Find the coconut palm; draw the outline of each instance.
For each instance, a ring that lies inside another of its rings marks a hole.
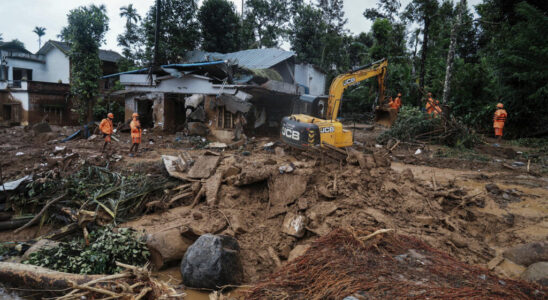
[[[127,19],[127,27],[130,28],[133,20],[134,23],[138,22],[141,18],[137,12],[137,11],[133,6],[133,4],[129,4],[128,6],[124,6],[120,8],[120,17],[126,17]]]
[[[44,27],[38,27],[37,25],[33,31],[33,32],[38,35],[39,40],[39,50],[41,47],[41,37],[45,35],[46,28]]]

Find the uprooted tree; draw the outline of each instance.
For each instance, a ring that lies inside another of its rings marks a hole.
[[[94,102],[99,90],[99,84],[98,79],[102,74],[101,62],[99,58],[99,47],[104,41],[105,34],[108,29],[108,19],[105,6],[89,5],[91,6],[84,6],[71,10],[68,15],[68,25],[61,30],[61,38],[70,44],[70,48],[69,55],[71,63],[71,91],[77,102],[77,109],[82,123],[84,120],[91,121],[92,117],[92,109]]]

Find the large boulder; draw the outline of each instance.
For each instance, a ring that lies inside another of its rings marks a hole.
[[[548,286],[548,262],[538,262],[529,266],[526,271],[521,274],[521,278],[527,281],[534,282],[536,282],[542,285],[547,286]]]
[[[548,241],[541,241],[539,242],[534,242],[513,247],[504,251],[503,256],[508,259],[516,263],[527,267],[528,266],[536,262],[543,261],[548,261]]]
[[[196,242],[189,247],[184,256],[181,263],[181,272],[184,285],[195,288],[216,289],[222,286],[232,284],[240,284],[243,279],[243,270],[239,255],[239,247],[238,243],[233,237],[222,235],[203,234]]]

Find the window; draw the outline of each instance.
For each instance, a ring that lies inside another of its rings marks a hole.
[[[21,81],[23,80],[32,81],[32,69],[13,68],[13,86],[16,87],[21,87]]]
[[[225,110],[225,107],[218,107],[218,111],[217,126],[219,128],[231,129],[234,128],[234,116],[235,115],[230,112]]]

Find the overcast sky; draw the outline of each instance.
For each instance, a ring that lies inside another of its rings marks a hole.
[[[105,4],[110,21],[109,26],[110,28],[106,35],[106,44],[101,48],[120,51],[116,39],[117,35],[123,32],[125,22],[119,15],[119,8],[132,3],[141,16],[145,15],[154,0],[1,0],[2,4],[0,10],[0,31],[5,42],[16,38],[22,41],[30,52],[38,51],[38,38],[32,31],[35,26],[46,27],[46,34],[42,39],[42,44],[49,39],[56,39],[61,30],[66,24],[67,20],[66,15],[70,10],[79,6],[91,4]],[[376,0],[344,0],[344,9],[348,22],[346,28],[355,34],[369,30],[371,22],[365,19],[362,15],[366,8],[376,7]],[[240,13],[242,0],[232,0]],[[469,7],[478,3],[482,0],[468,0]],[[411,0],[401,0],[403,8]]]

